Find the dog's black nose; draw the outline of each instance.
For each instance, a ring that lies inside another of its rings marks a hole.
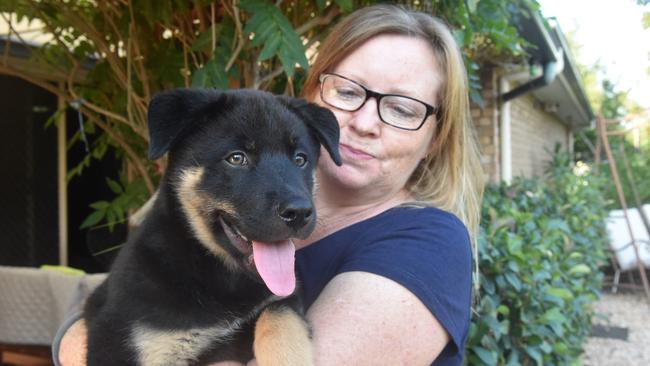
[[[295,229],[302,227],[308,223],[313,213],[313,207],[311,201],[304,199],[298,199],[280,204],[278,208],[278,213],[282,220]]]

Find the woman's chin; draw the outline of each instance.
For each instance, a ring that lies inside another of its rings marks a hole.
[[[330,173],[330,181],[341,189],[356,191],[364,189],[374,189],[374,185],[373,172],[365,169],[359,169],[355,167],[344,165],[336,168],[335,171]]]

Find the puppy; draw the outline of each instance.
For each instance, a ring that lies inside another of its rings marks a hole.
[[[341,164],[338,149],[339,129],[334,115],[328,110],[301,100],[250,90],[229,91],[183,89],[158,94],[150,103],[148,118],[150,138],[149,158],[156,159],[168,152],[168,164],[151,211],[118,254],[107,279],[88,299],[84,314],[88,327],[88,365],[199,365],[226,360],[247,361],[255,357],[260,366],[285,365],[303,366],[313,364],[309,329],[303,317],[300,301],[295,295],[294,248],[291,238],[305,238],[313,231],[316,219],[312,198],[314,171],[322,145],[336,164]]]

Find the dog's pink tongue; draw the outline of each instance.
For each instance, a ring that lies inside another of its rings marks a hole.
[[[295,247],[291,240],[286,240],[280,242],[268,243],[252,241],[254,260],[256,268],[261,277],[271,292],[278,296],[287,296],[293,293],[296,284],[294,267],[295,255]]]

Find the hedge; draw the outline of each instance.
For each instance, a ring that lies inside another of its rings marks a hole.
[[[466,363],[470,365],[581,365],[582,344],[590,332],[593,302],[598,299],[603,276],[600,268],[606,261],[605,203],[601,193],[602,179],[594,176],[584,164],[580,173],[572,164],[569,155],[557,151],[543,179],[517,179],[511,185],[501,184],[488,187],[484,199],[481,233],[478,240],[479,252],[480,286],[474,311],[466,354]]]

